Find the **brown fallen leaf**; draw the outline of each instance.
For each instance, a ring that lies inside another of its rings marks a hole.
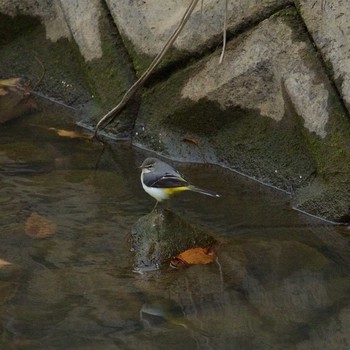
[[[198,141],[195,139],[190,137],[186,137],[181,140],[184,142],[186,142],[194,144],[197,146],[198,146]]]
[[[53,128],[49,128],[49,130],[55,131],[57,134],[58,135],[62,137],[75,138],[79,138],[90,139],[94,136],[93,135],[87,134],[69,130],[59,129]]]
[[[25,234],[30,237],[35,238],[44,238],[48,237],[52,235],[56,232],[56,224],[45,218],[37,213],[33,212],[28,218],[25,223]]]
[[[9,94],[9,88],[17,89],[17,88],[20,84],[20,79],[18,78],[10,78],[12,79],[0,80],[0,96],[4,96],[8,94]]]
[[[20,83],[21,79],[19,78],[9,78],[11,79],[0,80],[0,88],[5,87],[17,87]]]
[[[211,247],[206,248],[202,248],[198,247],[199,248],[192,248],[185,251],[179,254],[174,258],[170,261],[170,266],[177,269],[185,267],[191,265],[208,264],[214,262],[217,256],[214,251]]]

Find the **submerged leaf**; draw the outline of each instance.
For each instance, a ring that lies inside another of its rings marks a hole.
[[[62,137],[74,138],[78,138],[91,139],[92,137],[92,135],[78,132],[76,131],[66,130],[62,129],[50,128],[49,130],[55,131],[57,134],[58,135]]]
[[[40,215],[34,212],[30,216],[26,221],[25,224],[25,234],[30,237],[35,238],[45,238],[54,234],[56,230],[56,224],[52,222]]]
[[[216,255],[214,251],[211,247],[206,248],[202,248],[198,247],[199,248],[192,248],[185,251],[179,254],[174,258],[170,261],[170,266],[177,269],[185,267],[191,265],[208,264],[216,260]]]

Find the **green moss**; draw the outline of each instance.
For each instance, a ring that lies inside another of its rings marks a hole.
[[[24,16],[22,15],[14,18],[0,13],[0,33],[3,33],[0,37],[0,48],[5,45],[11,43],[15,38],[23,33],[26,33],[31,31],[37,26],[41,24],[38,18],[34,18],[29,16]]]
[[[327,135],[325,139],[321,139],[313,134],[306,135],[309,142],[311,152],[312,152],[318,164],[319,173],[326,180],[330,180],[334,181],[334,174],[342,173],[343,179],[350,182],[350,126],[346,116],[346,112],[340,104],[339,100],[335,94],[329,96],[328,102],[329,110],[329,118],[326,130],[327,131]]]
[[[181,149],[181,135],[189,135],[197,140],[201,145],[206,144],[209,148],[203,148],[203,153],[216,154],[218,162],[261,180],[287,190],[296,189],[300,190],[297,195],[298,205],[310,212],[335,220],[345,216],[350,202],[350,129],[346,114],[337,94],[329,82],[328,78],[309,39],[304,25],[294,8],[288,8],[275,14],[271,19],[285,23],[291,27],[294,42],[303,42],[304,49],[300,52],[304,63],[314,74],[314,84],[322,84],[329,93],[328,107],[329,119],[326,129],[327,137],[323,139],[311,132],[304,126],[305,122],[296,112],[286,92],[284,92],[285,106],[285,117],[277,122],[261,115],[258,109],[229,108],[223,111],[218,103],[205,99],[194,101],[182,98],[181,93],[184,83],[207,63],[207,59],[172,75],[168,80],[158,84],[144,94],[138,123],[140,132],[136,138],[147,147],[159,150],[157,142],[161,141],[164,153],[168,152],[172,157],[178,157],[176,151]],[[299,196],[302,188],[311,188],[307,196]],[[317,183],[322,185],[312,186]]]
[[[122,37],[123,42],[131,60],[137,76],[140,77],[147,67],[152,63],[153,57],[150,56],[136,50],[132,42],[126,37],[125,33]]]
[[[99,23],[101,36],[102,49],[103,55],[101,59],[95,59],[90,62],[83,62],[82,69],[86,68],[86,73],[89,81],[92,94],[98,99],[103,106],[109,107],[115,105],[125,92],[132,84],[135,79],[135,76],[129,58],[115,29],[108,19],[107,15],[105,11],[101,14]]]
[[[86,63],[78,47],[73,40],[61,39],[56,42],[52,42],[46,39],[46,31],[37,19],[27,17],[3,18],[7,19],[0,22],[0,26],[4,31],[4,37],[9,38],[2,48],[2,53],[0,59],[0,76],[4,78],[22,76],[30,79],[32,87],[36,91],[63,101],[69,105],[82,106],[89,102],[89,108],[83,119],[94,126],[102,114],[97,105],[106,111],[117,104],[123,94],[136,78],[126,51],[106,14],[102,13],[100,23],[102,38],[103,58]],[[119,125],[113,124],[115,134],[125,137],[129,137],[134,123],[135,109],[139,105],[134,103],[131,108],[125,110],[121,116]],[[87,117],[91,117],[89,122]],[[95,115],[91,116],[95,111]]]
[[[315,164],[307,149],[303,138],[293,119],[285,117],[282,121],[278,122],[254,113],[256,111],[247,111],[246,115],[236,118],[231,127],[223,128],[221,132],[211,139],[219,157],[230,166],[235,168],[240,171],[249,175],[254,176],[263,181],[274,185],[287,191],[305,185],[315,170]]]
[[[142,217],[133,225],[131,234],[132,244],[135,254],[135,268],[141,271],[149,269],[158,269],[162,264],[178,254],[188,249],[196,247],[206,247],[211,246],[217,242],[211,235],[199,228],[192,225],[171,211],[162,209],[158,209],[153,211],[149,214]]]
[[[30,23],[30,27],[21,26],[22,16],[13,18],[13,23],[17,23],[18,27],[14,24],[14,28],[21,28],[20,31],[13,33],[11,27],[7,27],[8,32],[3,33],[5,37],[9,36],[13,39],[1,48],[0,65],[0,76],[5,77],[25,77],[31,80],[31,87],[45,95],[63,101],[67,104],[81,104],[87,101],[90,97],[86,87],[87,83],[80,69],[80,63],[81,57],[78,49],[75,43],[65,39],[61,39],[56,42],[52,42],[46,39],[46,32],[44,27],[35,19],[30,19],[26,17],[26,21]]]
[[[140,111],[140,116],[137,140],[149,148],[166,153],[169,147],[173,147],[173,140],[167,134],[171,130],[180,135],[178,142],[180,142],[181,136],[190,134],[203,144],[208,140],[222,163],[284,189],[288,190],[292,187],[301,187],[315,171],[315,164],[307,149],[304,139],[292,117],[285,118],[280,122],[261,116],[259,109],[242,109],[238,107],[222,110],[218,103],[204,99],[195,102],[188,99],[182,99],[179,93],[185,80],[194,72],[186,71],[173,75],[171,81],[162,83],[144,95],[144,103]],[[142,119],[145,119],[146,130],[142,129]],[[158,144],[161,139],[162,149],[160,149]]]
[[[348,213],[350,204],[350,127],[346,112],[334,90],[328,90],[333,92],[329,94],[328,105],[329,118],[326,129],[327,136],[323,139],[314,134],[304,130],[304,137],[307,142],[308,147],[317,165],[317,179],[308,190],[301,191],[297,198],[299,207],[307,211],[316,212],[320,215],[333,221],[343,221],[350,222],[350,214]]]
[[[300,2],[300,0],[294,0],[294,5],[297,11],[301,16],[302,13],[302,8]]]

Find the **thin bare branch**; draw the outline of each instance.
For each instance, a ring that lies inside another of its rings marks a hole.
[[[44,65],[43,64],[37,56],[34,56],[35,60],[38,62],[42,69],[42,72],[40,77],[33,87],[32,89],[35,90],[41,82],[43,79],[45,75],[46,70]]]
[[[186,10],[178,26],[174,32],[170,37],[162,49],[154,59],[150,65],[147,69],[141,76],[126,92],[122,98],[118,105],[117,105],[105,115],[100,119],[95,128],[95,132],[94,137],[96,137],[99,129],[106,126],[109,122],[113,120],[116,115],[122,110],[137,91],[145,82],[150,75],[161,61],[168,50],[174,42],[180,33],[190,17],[199,0],[192,0],[189,6]]]
[[[220,57],[219,63],[220,65],[223,61],[225,53],[226,48],[227,34],[227,23],[228,5],[228,0],[225,0],[225,6],[224,19],[223,36],[223,44],[222,51]]]

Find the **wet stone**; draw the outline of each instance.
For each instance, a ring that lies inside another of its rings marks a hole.
[[[159,269],[162,264],[183,251],[195,247],[206,247],[214,244],[215,240],[212,236],[201,229],[189,223],[176,214],[169,210],[164,209],[158,210],[157,209],[142,217],[133,225],[131,235],[132,243],[132,247],[135,253],[134,271],[139,272],[151,271]]]

